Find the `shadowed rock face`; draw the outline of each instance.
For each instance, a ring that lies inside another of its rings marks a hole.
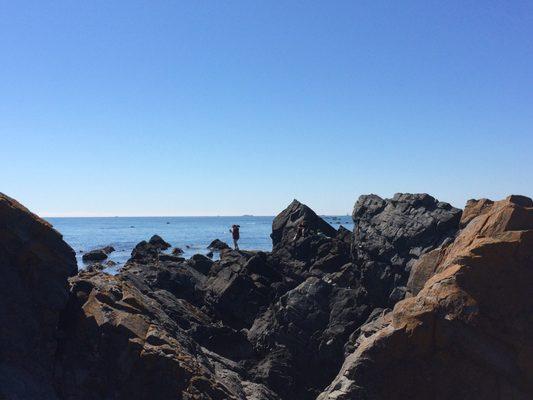
[[[477,211],[467,209],[468,223],[451,245],[440,251],[439,257],[430,257],[436,264],[426,261],[423,265],[431,270],[424,275],[431,275],[416,296],[398,303],[385,322],[384,327],[368,338],[361,340],[359,346],[345,361],[337,377],[319,399],[471,399],[533,399],[533,327],[531,290],[533,283],[533,202],[524,196],[511,196],[505,200],[478,207],[473,201],[468,204]]]
[[[52,384],[52,366],[56,350],[57,326],[60,312],[68,301],[68,290],[67,277],[75,274],[77,270],[74,251],[63,241],[61,235],[46,222],[30,212],[16,201],[0,193],[0,367],[0,398],[13,399],[17,398],[26,399],[34,398],[45,399],[56,399]]]
[[[411,267],[421,255],[441,245],[452,238],[458,230],[461,211],[426,194],[397,194],[391,199],[383,199],[375,195],[366,195],[360,197],[354,207],[353,218],[355,224],[352,250],[355,262],[360,266],[363,282],[369,291],[376,306],[383,307],[392,305],[403,296]]]

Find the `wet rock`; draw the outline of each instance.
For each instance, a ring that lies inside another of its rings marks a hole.
[[[67,304],[68,296],[68,287],[67,278],[77,272],[75,253],[63,240],[61,235],[47,222],[33,214],[14,199],[0,193],[0,305],[0,398],[11,399],[57,399],[54,387],[52,366],[57,349],[58,323],[60,314]]]

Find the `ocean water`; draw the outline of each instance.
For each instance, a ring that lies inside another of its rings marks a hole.
[[[128,260],[135,245],[142,240],[147,240],[156,233],[173,246],[184,250],[184,257],[188,258],[197,253],[204,254],[208,252],[207,247],[211,241],[218,238],[232,246],[230,227],[234,224],[240,225],[241,237],[239,241],[239,247],[244,250],[258,250],[269,251],[273,248],[270,236],[273,217],[267,216],[244,216],[240,217],[106,217],[74,218],[46,218],[62,235],[65,241],[75,250],[79,267],[83,268],[82,256],[84,252],[110,245],[117,250],[109,255],[109,259],[116,262],[118,268]],[[353,226],[350,216],[324,216],[323,218],[336,228],[342,225],[351,230]]]

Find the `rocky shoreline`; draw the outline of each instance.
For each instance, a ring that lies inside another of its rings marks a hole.
[[[94,269],[77,272],[74,252],[50,225],[7,196],[0,194],[0,295],[0,399],[248,399],[253,400],[366,399],[533,399],[533,202],[525,196],[511,196],[501,201],[471,200],[463,212],[426,194],[398,194],[389,200],[372,195],[360,196],[353,210],[354,231],[333,227],[296,199],[272,223],[273,252],[235,251],[221,246],[219,261],[198,254],[186,260],[178,253],[162,254],[170,245],[157,235],[136,245],[129,260],[116,276]],[[295,240],[297,228],[304,220],[307,233]]]

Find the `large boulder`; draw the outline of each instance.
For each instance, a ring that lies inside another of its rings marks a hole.
[[[446,203],[440,202],[428,194],[397,194],[391,199],[383,199],[376,195],[365,195],[360,197],[355,205],[352,217],[355,224],[352,251],[355,263],[359,266],[364,284],[372,295],[375,305],[381,307],[392,306],[396,302],[397,288],[404,292],[411,268],[420,256],[452,240],[457,232],[462,211]]]
[[[11,399],[56,399],[52,383],[54,359],[57,349],[58,324],[60,313],[65,307],[68,299],[68,287],[67,278],[75,274],[77,269],[74,251],[63,241],[62,237],[50,224],[36,216],[16,201],[0,192],[0,374],[0,398]]]
[[[171,245],[164,240],[161,236],[157,235],[153,235],[150,239],[148,243],[153,246],[161,250],[165,250],[171,247]]]
[[[441,251],[440,256],[425,264],[431,276],[415,297],[408,298],[398,303],[382,328],[369,337],[362,339],[352,354],[347,357],[339,373],[319,399],[442,399],[533,399],[533,297],[530,292],[533,285],[533,201],[524,196],[512,196],[502,201],[487,204],[467,213],[469,221],[452,244]]]
[[[215,239],[209,244],[207,248],[210,250],[215,251],[221,251],[226,249],[230,249],[230,246],[226,243],[222,241],[219,239]]]
[[[83,254],[82,259],[85,262],[95,262],[102,261],[108,258],[108,253],[102,249],[95,249],[97,250],[92,250],[87,252]]]
[[[312,209],[295,199],[288,207],[275,217],[272,224],[272,232],[271,237],[274,248],[287,245],[292,243],[296,233],[298,225],[302,222],[305,222],[307,231],[312,234],[322,234],[328,237],[335,237],[337,234],[337,230],[317,215]]]

